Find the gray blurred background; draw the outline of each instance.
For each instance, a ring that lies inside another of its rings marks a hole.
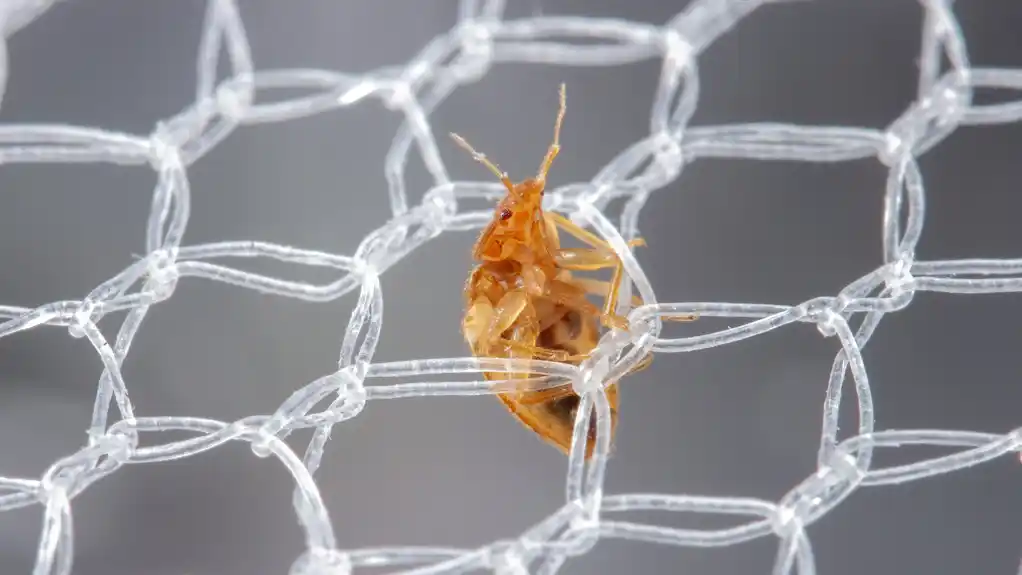
[[[650,246],[638,252],[660,301],[725,301],[791,304],[832,294],[881,263],[882,166],[873,159],[832,165],[705,160],[686,167],[679,180],[650,199],[639,225]],[[373,403],[354,420],[335,427],[318,477],[341,547],[412,545],[473,547],[516,535],[561,505],[566,459],[519,426],[492,397],[399,400]],[[776,500],[814,470],[826,378],[839,343],[802,324],[721,349],[661,356],[622,391],[622,421],[605,489],[610,493],[645,492],[757,497]],[[885,127],[915,96],[922,8],[909,0],[838,0],[762,7],[700,56],[701,101],[692,125],[769,121]],[[187,460],[122,468],[73,501],[77,575],[283,574],[304,546],[291,507],[291,478],[277,461],[254,458],[246,444],[233,443]],[[184,244],[255,239],[351,255],[362,238],[389,217],[382,161],[401,118],[374,102],[313,118],[239,130],[190,170],[194,205]],[[325,305],[303,303],[189,278],[148,315],[123,370],[139,416],[190,415],[227,420],[271,412],[295,389],[332,370],[356,294]],[[0,121],[79,124],[142,134],[192,101],[204,1],[69,0],[19,32],[10,41],[11,78]],[[1022,466],[1007,456],[977,468],[903,486],[863,489],[809,529],[820,574],[1015,574],[1022,545]],[[886,317],[865,352],[879,428],[936,428],[1004,432],[1020,424],[1018,296],[919,294],[909,309]],[[141,254],[154,177],[146,167],[19,165],[0,169],[0,303],[28,306],[81,297]],[[552,184],[588,180],[623,148],[644,136],[660,63],[653,61],[607,69],[501,64],[479,82],[461,89],[431,116],[435,133],[461,132],[516,177],[533,172],[548,141],[559,81],[568,83],[568,116]],[[241,8],[257,68],[309,67],[359,72],[404,62],[456,20],[456,1],[409,3],[387,0],[344,2],[247,0]],[[87,342],[45,327],[0,340],[0,475],[32,478],[83,444],[101,364]],[[1019,257],[1019,154],[1022,125],[961,129],[920,161],[929,201],[918,258]],[[472,233],[449,233],[426,245],[382,276],[386,313],[378,361],[466,355],[458,329]],[[562,573],[762,574],[773,564],[775,538],[724,549],[691,549],[609,540],[564,567]],[[1022,66],[1022,4],[993,0],[956,4],[974,66]],[[586,14],[663,23],[686,4],[657,0],[524,0],[509,3],[508,18],[539,14]],[[0,514],[0,574],[28,574],[34,560],[43,510],[37,507]],[[738,521],[676,514],[631,514],[619,518],[683,527],[724,527]],[[440,149],[454,179],[485,180],[487,173],[443,139]],[[320,282],[335,276],[302,267],[229,262],[249,270]],[[904,448],[876,452],[876,466],[934,457],[936,450]],[[415,204],[430,182],[416,159],[406,181]],[[710,319],[703,326],[667,326],[670,335],[720,328]],[[120,321],[112,317],[101,324],[109,337]],[[288,441],[301,452],[308,432]]]

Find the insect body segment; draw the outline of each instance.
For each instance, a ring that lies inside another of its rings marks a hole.
[[[477,263],[465,286],[466,311],[461,328],[474,356],[536,359],[578,364],[594,350],[600,337],[599,326],[628,330],[628,320],[615,312],[624,271],[620,259],[608,243],[557,213],[543,211],[541,206],[548,172],[560,150],[559,137],[566,107],[563,83],[553,138],[536,176],[516,184],[495,164],[454,133],[454,140],[501,180],[508,193],[495,208],[494,215],[477,240],[471,254]],[[564,452],[570,452],[575,416],[580,399],[569,387],[538,391],[508,392],[497,396],[521,423]],[[615,432],[619,402],[616,381],[605,387],[611,414],[611,434]],[[592,271],[613,268],[611,282],[573,276],[572,272]],[[560,231],[574,237],[589,247],[565,249],[559,244]],[[591,418],[585,455],[589,458],[595,445],[595,416]],[[527,374],[485,373],[488,380],[523,379]],[[604,298],[603,308],[589,301],[589,295]],[[650,355],[631,371],[635,372],[650,365]],[[630,247],[645,245],[641,238],[629,242]],[[641,305],[641,299],[633,297],[634,305]]]

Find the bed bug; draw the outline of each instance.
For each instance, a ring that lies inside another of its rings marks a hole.
[[[601,327],[628,330],[628,320],[615,312],[624,271],[622,263],[610,244],[559,214],[541,209],[549,169],[560,150],[560,133],[566,109],[565,85],[560,85],[560,102],[552,141],[535,176],[517,183],[458,134],[450,134],[456,143],[501,180],[507,194],[496,206],[493,216],[476,241],[471,255],[476,264],[463,288],[466,308],[462,324],[462,333],[475,356],[548,360],[578,365],[597,346]],[[501,393],[498,398],[518,421],[567,455],[570,450],[579,397],[568,386],[554,389]],[[605,386],[610,407],[612,439],[617,425],[619,399],[616,381]],[[573,272],[595,271],[613,268],[611,281],[576,276]],[[585,455],[589,459],[595,446],[596,424],[595,413],[590,419]],[[558,238],[561,231],[588,245],[582,248],[562,248]],[[487,380],[521,379],[528,375],[486,372]],[[630,373],[646,368],[653,358],[649,354]],[[588,300],[588,295],[604,298],[603,308]],[[628,241],[629,248],[645,245],[643,239]],[[633,305],[641,305],[641,299],[633,296]],[[690,322],[694,317],[675,318]]]

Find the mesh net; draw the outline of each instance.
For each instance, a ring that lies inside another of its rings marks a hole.
[[[554,573],[568,558],[585,553],[601,539],[618,538],[681,546],[724,546],[775,535],[780,542],[773,573],[815,573],[813,554],[805,529],[860,487],[909,482],[979,464],[1019,449],[1020,435],[927,429],[875,431],[869,380],[860,353],[885,315],[908,307],[919,290],[970,294],[1022,291],[1022,260],[990,259],[916,261],[913,253],[923,227],[924,191],[916,159],[963,125],[1008,123],[1022,119],[1022,102],[974,106],[971,95],[976,88],[1022,89],[1022,70],[970,68],[963,37],[947,1],[926,1],[917,99],[886,129],[768,124],[687,127],[698,103],[697,59],[702,50],[765,2],[746,0],[697,0],[663,25],[578,17],[541,17],[504,21],[504,2],[462,0],[455,26],[427,44],[409,64],[359,75],[309,69],[257,70],[253,63],[244,27],[233,0],[209,0],[200,50],[196,102],[143,136],[65,125],[27,124],[0,126],[0,159],[5,162],[149,164],[159,176],[146,229],[146,254],[81,299],[28,308],[1,306],[0,336],[45,326],[65,326],[72,337],[88,339],[103,362],[87,446],[53,464],[39,479],[0,477],[0,511],[43,504],[44,521],[34,574],[70,573],[72,565],[72,499],[124,465],[186,458],[233,441],[249,442],[257,456],[278,458],[295,479],[294,506],[308,549],[293,564],[293,574],[342,574],[363,566],[404,566],[418,573],[460,573],[482,568],[502,573]],[[522,362],[464,357],[374,363],[382,316],[381,273],[443,231],[479,229],[492,215],[491,209],[467,211],[463,200],[500,197],[500,183],[452,181],[443,165],[429,119],[431,111],[459,86],[480,79],[495,62],[535,62],[582,66],[608,66],[651,58],[662,59],[660,79],[649,118],[649,135],[625,149],[591,181],[548,190],[545,207],[565,213],[611,242],[623,260],[629,281],[621,298],[622,311],[636,292],[646,304],[628,311],[633,333],[612,332],[603,338],[592,359],[578,367],[538,362],[527,367],[548,375],[545,386],[573,385],[583,398],[575,438],[586,432],[592,406],[598,422],[598,456],[585,463],[578,443],[568,461],[566,504],[521,535],[474,550],[410,547],[339,550],[327,511],[313,478],[332,427],[356,417],[371,400],[400,397],[491,394],[511,384],[481,381],[481,372],[523,369]],[[822,335],[841,341],[826,390],[817,470],[779,501],[687,495],[605,494],[602,487],[609,441],[608,403],[600,385],[629,370],[647,353],[691,352],[754,337],[796,322],[815,324]],[[686,162],[705,157],[830,162],[875,157],[889,168],[883,215],[883,264],[832,296],[815,298],[794,306],[719,302],[660,303],[626,242],[638,235],[637,217],[651,193],[675,181]],[[181,245],[189,214],[189,183],[184,170],[241,126],[291,120],[357,104],[376,97],[405,116],[386,159],[392,217],[365,238],[352,255],[337,255],[254,241]],[[357,291],[337,370],[293,392],[273,414],[228,422],[190,417],[136,417],[120,367],[147,311],[173,295],[180,279],[197,277],[285,297],[323,303]],[[631,509],[749,515],[749,522],[725,530],[689,530],[614,520],[614,514]],[[341,270],[341,279],[320,286],[254,274],[207,261],[228,256],[269,259]],[[661,319],[691,314],[743,319],[743,325],[692,337],[662,338]],[[911,444],[959,447],[950,455],[888,468],[870,467],[874,448]],[[414,143],[434,181],[420,205],[410,205],[401,178]],[[8,36],[44,13],[49,2],[7,2],[0,11]],[[372,379],[476,374],[477,382],[389,384]],[[838,410],[843,401],[857,404],[858,426],[853,437],[838,439]],[[114,341],[108,341],[96,325],[106,314],[128,312]],[[303,458],[282,440],[297,429],[315,430]],[[290,100],[263,102],[262,91],[291,87],[307,94]],[[626,199],[619,226],[604,216],[609,202]],[[231,72],[223,83],[214,79],[223,47]],[[188,439],[159,442],[169,432],[186,432]],[[846,378],[853,383],[851,398],[841,394]],[[151,434],[151,446],[139,446],[144,434]]]

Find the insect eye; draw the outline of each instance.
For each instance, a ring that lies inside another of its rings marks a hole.
[[[511,210],[507,208],[503,208],[505,209],[502,209],[499,216],[502,221],[505,221],[511,218],[512,214]]]

